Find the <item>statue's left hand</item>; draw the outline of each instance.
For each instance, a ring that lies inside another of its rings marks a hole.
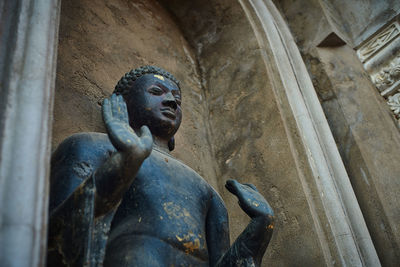
[[[252,184],[242,184],[233,179],[227,181],[225,187],[233,194],[237,196],[240,207],[252,218],[260,216],[273,216],[273,212],[270,206],[263,196],[259,193],[256,187]]]

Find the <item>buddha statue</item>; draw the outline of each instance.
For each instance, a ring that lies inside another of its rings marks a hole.
[[[227,180],[226,189],[237,197],[240,207],[252,220],[231,246],[229,238],[228,214],[220,195],[195,171],[169,154],[174,147],[174,136],[180,126],[182,118],[180,85],[176,78],[166,71],[154,66],[144,66],[126,73],[118,83],[112,96],[103,102],[102,111],[107,133],[81,133],[73,135],[62,142],[52,156],[51,177],[50,217],[48,259],[48,266],[210,266],[259,266],[272,235],[273,227],[273,212],[268,203],[252,184],[242,184],[235,180]]]

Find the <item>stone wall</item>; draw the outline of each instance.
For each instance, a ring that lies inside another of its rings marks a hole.
[[[200,2],[194,3],[198,8],[187,9],[183,3],[169,3],[183,30],[183,34],[173,20],[170,14],[155,1],[63,1],[61,17],[53,133],[53,148],[70,134],[83,131],[104,131],[100,110],[101,100],[112,92],[114,85],[124,73],[134,67],[146,64],[155,64],[168,70],[182,80],[183,108],[184,120],[177,137],[175,155],[201,174],[222,194],[229,210],[232,242],[247,224],[248,218],[241,210],[236,201],[224,188],[225,179],[234,178],[255,184],[271,203],[277,215],[276,229],[264,263],[271,266],[321,264],[323,260],[307,206],[290,153],[282,123],[271,89],[267,86],[268,78],[254,34],[239,4],[213,3],[205,7]]]
[[[105,132],[101,116],[101,100],[112,93],[115,85],[122,76],[131,69],[144,65],[157,65],[173,73],[181,82],[183,102],[182,108],[184,116],[181,128],[176,137],[176,151],[175,155],[179,158],[184,158],[186,163],[205,177],[215,186],[215,176],[209,150],[204,117],[206,106],[197,71],[195,55],[171,17],[156,1],[125,1],[121,0],[107,1],[86,1],[75,0],[71,1],[62,1],[59,40],[55,102],[54,106],[53,149],[64,139],[74,133],[88,131]]]
[[[397,89],[385,95],[374,79],[374,74],[380,71],[397,56],[400,50],[400,39],[395,31],[387,38],[382,37],[376,43],[368,44],[379,36],[396,18],[400,11],[400,3],[396,1],[358,1],[275,1],[285,18],[290,28],[307,66],[345,165],[379,257],[384,266],[394,266],[398,264],[400,240],[400,230],[398,222],[400,218],[399,207],[399,182],[400,168],[398,162],[400,155],[400,136],[396,119],[385,100],[390,94],[394,94]],[[362,55],[363,50],[368,52],[368,59]],[[394,87],[396,81],[392,81],[387,87]]]
[[[225,179],[235,178],[243,182],[250,182],[256,185],[272,205],[276,213],[276,223],[274,235],[263,261],[265,266],[322,265],[324,261],[321,249],[311,216],[290,149],[284,126],[261,54],[262,53],[252,28],[240,4],[229,1],[210,1],[206,7],[201,1],[192,1],[188,3],[181,1],[168,1],[168,7],[179,20],[184,33],[197,52],[199,63],[202,73],[202,84],[204,88],[208,105],[211,148],[215,159],[219,187],[229,211],[230,218],[231,240],[233,241],[243,229],[248,220],[247,216],[241,211],[234,197],[222,189]]]
[[[306,156],[308,152],[301,142],[301,137],[289,107],[282,115],[282,98],[276,95],[280,88],[274,90],[270,75],[279,80],[279,73],[268,73],[263,58],[268,48],[261,48],[253,28],[241,5],[244,1],[194,1],[147,1],[143,0],[83,1],[62,1],[60,35],[54,112],[53,149],[65,138],[73,133],[85,131],[104,131],[101,115],[101,100],[112,92],[115,84],[123,74],[132,68],[147,64],[153,64],[165,68],[182,81],[183,106],[184,119],[176,138],[176,150],[173,154],[198,172],[222,194],[230,216],[231,242],[237,237],[247,224],[249,219],[241,210],[235,198],[224,189],[224,182],[230,178],[253,183],[268,200],[276,213],[276,219],[274,235],[263,261],[264,266],[310,266],[334,265],[330,260],[340,260],[336,252],[334,236],[330,235],[324,208],[312,179],[312,171]],[[320,218],[320,225],[316,224],[315,216]],[[327,236],[322,245],[321,236]]]

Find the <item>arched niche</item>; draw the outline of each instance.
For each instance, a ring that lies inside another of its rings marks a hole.
[[[264,265],[319,265],[380,266],[345,170],[300,54],[283,19],[270,0],[210,1],[162,1],[95,1],[64,1],[60,14],[59,1],[31,0],[1,1],[0,77],[2,84],[1,96],[0,151],[1,225],[0,230],[1,262],[13,266],[40,266],[44,264],[46,230],[50,139],[57,36],[59,35],[52,144],[53,148],[68,135],[82,131],[104,131],[101,120],[99,101],[111,93],[117,80],[130,68],[144,64],[156,64],[169,70],[182,80],[184,99],[185,120],[178,135],[176,156],[203,175],[224,196],[231,218],[232,238],[244,227],[247,219],[238,208],[233,198],[223,190],[224,179],[233,177],[255,183],[276,210],[276,231],[264,260]],[[57,30],[60,16],[61,27]]]
[[[263,261],[265,266],[320,265],[376,263],[375,254],[352,191],[347,186],[346,174],[308,76],[297,50],[278,12],[270,1],[159,1],[82,1],[62,1],[59,38],[52,149],[67,136],[80,131],[104,131],[100,110],[101,100],[112,92],[115,84],[124,73],[140,65],[153,64],[165,68],[182,81],[184,121],[176,137],[176,156],[198,172],[223,195],[230,217],[231,240],[235,239],[249,221],[240,209],[235,200],[224,188],[225,180],[231,178],[253,183],[270,202],[276,213],[276,231]],[[359,229],[353,229],[359,223]]]

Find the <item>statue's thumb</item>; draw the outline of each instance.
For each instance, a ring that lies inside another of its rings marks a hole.
[[[146,125],[143,125],[140,129],[140,139],[145,143],[146,147],[152,147],[153,141],[152,135],[149,129]]]
[[[228,179],[225,185],[225,186],[228,191],[235,195],[237,195],[238,190],[237,185],[236,186],[237,181],[232,179]]]

